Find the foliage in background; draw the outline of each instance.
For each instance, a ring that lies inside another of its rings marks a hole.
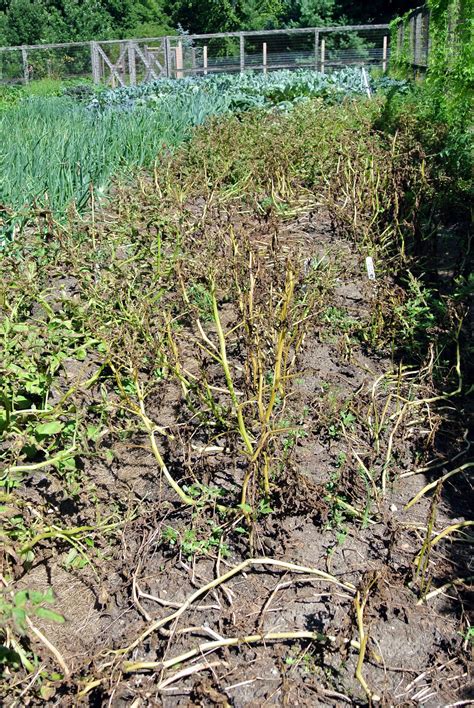
[[[444,121],[458,129],[463,129],[469,123],[471,114],[474,71],[472,20],[474,9],[474,0],[427,0],[429,12],[429,45],[425,95],[427,104],[431,103],[430,109],[433,118],[438,121]],[[414,13],[410,12],[392,22],[392,69],[405,76],[413,76],[415,60],[409,22]],[[404,38],[400,47],[397,42],[398,28],[404,26]]]
[[[474,14],[474,0],[429,0],[430,13],[430,37],[431,43],[427,84],[435,90],[439,98],[439,107],[448,122],[462,127],[466,122],[471,120],[472,94],[474,75],[474,63],[472,26]]]
[[[361,22],[384,22],[416,5],[416,0],[376,0],[370,3],[356,3],[351,0],[227,0],[118,0],[0,0],[0,46],[61,42],[119,37],[158,36],[173,33],[173,28],[181,26],[191,33],[295,27]]]
[[[136,36],[143,32],[149,36],[167,34],[171,29],[163,9],[163,2],[158,0],[78,0],[3,0],[0,4],[0,46],[62,42],[109,38],[116,36]]]

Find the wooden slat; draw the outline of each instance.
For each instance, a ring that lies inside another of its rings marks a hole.
[[[101,46],[97,42],[97,51],[109,68],[111,73],[111,77],[112,83],[114,78],[117,79],[121,86],[126,86],[125,82],[119,72],[119,68],[127,50],[127,45],[123,46],[116,64],[112,63],[109,58],[103,50]]]

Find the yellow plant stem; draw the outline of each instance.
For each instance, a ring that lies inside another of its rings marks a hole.
[[[13,473],[26,473],[47,467],[53,465],[70,458],[77,451],[75,446],[62,451],[55,456],[42,461],[41,462],[23,465],[13,466],[8,467],[3,470],[3,474],[5,475]]]
[[[197,501],[188,495],[186,493],[173,478],[166,465],[157,444],[155,436],[156,432],[166,434],[165,430],[156,424],[146,415],[144,404],[144,392],[135,375],[135,387],[139,403],[138,406],[131,401],[128,395],[124,390],[119,372],[110,364],[115,374],[118,385],[122,394],[129,404],[131,408],[141,420],[148,436],[152,452],[157,462],[160,469],[168,483],[182,501],[189,506],[197,506]]]
[[[294,275],[291,269],[288,269],[284,297],[279,318],[280,322],[275,359],[272,387],[270,398],[266,411],[265,418],[267,425],[271,417],[276,400],[276,396],[277,392],[282,393],[282,365],[284,357],[285,345],[287,344],[288,324],[287,322],[289,310],[293,297],[295,282]]]
[[[26,618],[26,623],[29,629],[54,657],[61,668],[66,678],[68,678],[71,674],[70,670],[64,659],[59,651],[48,639],[32,622],[28,616]]]
[[[450,525],[445,528],[433,538],[430,542],[430,547],[432,547],[445,537],[450,535],[465,528],[474,526],[474,521],[469,520]],[[421,550],[416,559],[417,562],[422,552]]]
[[[417,604],[418,606],[428,602],[430,600],[439,595],[443,593],[451,587],[455,587],[464,585],[470,583],[474,582],[474,576],[468,576],[463,578],[456,578],[431,591],[423,597],[418,600]]]
[[[197,501],[185,493],[184,491],[174,479],[168,469],[166,463],[165,463],[157,445],[155,435],[155,427],[151,425],[147,416],[140,416],[148,434],[151,448],[154,456],[159,466],[159,467],[169,484],[183,502],[187,505],[196,507]]]
[[[368,600],[371,587],[375,584],[377,577],[375,576],[364,590],[363,597],[358,589],[354,602],[355,606],[360,648],[358,658],[355,674],[355,678],[359,681],[369,700],[379,701],[380,697],[373,694],[366,681],[363,675],[363,666],[367,649],[367,644],[369,636],[364,627],[364,612]]]
[[[249,434],[246,427],[242,411],[242,405],[238,402],[234,387],[232,376],[227,356],[225,337],[220,319],[217,302],[214,283],[212,283],[211,290],[211,296],[214,321],[216,326],[219,343],[219,348],[221,364],[223,369],[228,389],[237,417],[239,430],[247,452],[252,458],[253,454],[253,445]]]
[[[303,639],[311,641],[325,642],[328,639],[323,635],[317,632],[303,631],[275,632],[270,632],[262,634],[247,635],[240,637],[225,638],[218,640],[201,643],[199,646],[171,659],[160,661],[149,661],[127,662],[123,665],[124,672],[129,673],[142,670],[146,670],[167,669],[197,656],[201,656],[206,653],[215,651],[219,649],[234,646],[239,646],[243,644],[251,644],[269,641],[283,641]]]
[[[79,534],[101,531],[107,531],[118,527],[125,522],[115,522],[117,523],[108,524],[104,526],[88,526],[74,527],[70,529],[64,529],[54,526],[49,527],[43,532],[38,534],[31,540],[21,547],[21,553],[24,553],[30,550],[36,545],[42,541],[51,538],[62,538],[71,542]]]
[[[408,510],[412,506],[418,502],[424,495],[453,476],[470,468],[474,466],[474,462],[469,462],[447,473],[441,477],[427,485],[414,496],[408,503],[404,508],[404,510]]]

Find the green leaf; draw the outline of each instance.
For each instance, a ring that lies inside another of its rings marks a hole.
[[[250,505],[246,504],[241,504],[237,507],[240,508],[244,514],[251,514],[252,512],[252,508]]]
[[[68,457],[68,458],[61,460],[58,464],[58,468],[62,471],[69,471],[71,472],[76,470],[77,468],[76,461],[74,457]]]
[[[71,565],[72,565],[78,554],[77,550],[75,548],[71,548],[68,553],[64,561],[64,565],[67,567]]]
[[[15,407],[16,409],[20,409],[29,408],[31,405],[31,400],[26,397],[22,395],[16,395],[14,398]]]
[[[49,676],[49,679],[52,681],[57,681],[62,680],[63,676],[63,675],[56,672],[52,672]]]
[[[87,438],[92,441],[96,442],[99,436],[100,430],[100,426],[92,425],[88,425],[87,428]]]
[[[28,591],[24,590],[21,590],[16,593],[14,597],[14,601],[15,605],[17,608],[21,608],[25,606],[28,598]]]
[[[112,451],[107,449],[104,454],[105,458],[106,458],[107,462],[112,463],[114,460],[114,455]]]
[[[24,630],[26,623],[26,613],[24,609],[20,608],[14,608],[12,611],[12,618],[19,629]]]
[[[48,608],[44,608],[40,607],[40,608],[36,609],[35,613],[38,617],[58,623],[65,623],[65,618],[61,615]]]
[[[43,600],[44,602],[53,603],[55,600],[55,598],[53,590],[51,587],[48,587],[46,591],[43,594]]]
[[[41,698],[45,701],[49,701],[54,695],[56,691],[56,690],[53,686],[44,684],[46,685],[41,685],[40,692]]]
[[[45,598],[43,593],[40,591],[30,591],[29,595],[31,603],[38,605],[43,602]]]
[[[59,421],[51,421],[47,423],[40,424],[36,426],[35,431],[36,435],[43,436],[45,437],[54,435],[60,432],[64,428],[64,424]]]

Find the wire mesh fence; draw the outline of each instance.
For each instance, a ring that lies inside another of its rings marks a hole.
[[[170,75],[178,78],[189,75],[204,75],[214,72],[241,72],[251,70],[264,72],[281,69],[309,68],[323,72],[356,65],[379,67],[383,72],[387,69],[389,54],[389,34],[387,25],[356,26],[261,32],[249,32],[215,35],[198,35],[168,38],[170,54],[169,67]]]
[[[18,48],[0,48],[0,81],[7,83],[27,82],[31,80],[49,78],[70,79],[91,78],[91,62],[90,43],[72,43],[68,44],[26,46]]]
[[[379,67],[383,72],[387,69],[390,49],[388,25],[352,26],[197,35],[185,35],[153,38],[0,48],[0,82],[7,83],[24,82],[46,78],[63,79],[87,79],[113,86],[132,85],[158,79],[162,77],[177,78],[227,72],[232,73],[250,71],[266,72],[282,69],[306,68],[327,72],[349,66]]]

